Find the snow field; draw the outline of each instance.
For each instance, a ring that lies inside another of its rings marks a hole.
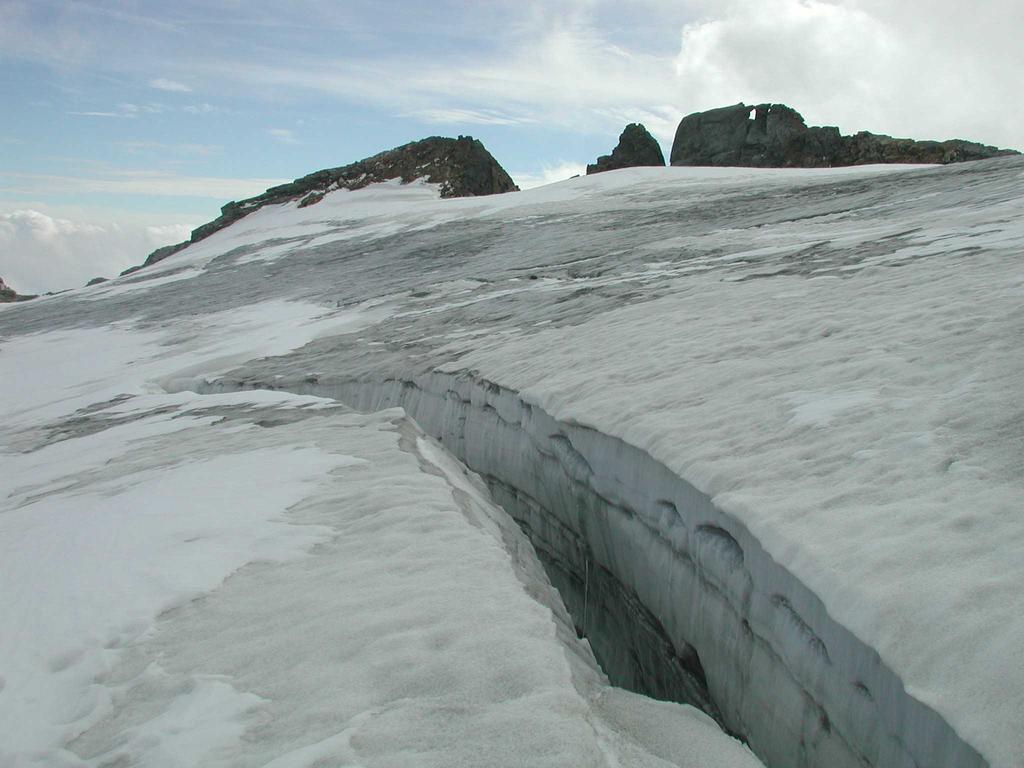
[[[1014,512],[1022,500],[1018,393],[1024,374],[1018,348],[1024,234],[1018,160],[929,170],[897,168],[799,172],[771,171],[677,174],[674,169],[621,172],[554,185],[537,196],[506,196],[478,216],[504,221],[512,244],[542,218],[544,208],[637,232],[636,251],[653,256],[644,269],[618,268],[587,230],[574,233],[590,250],[553,242],[572,262],[535,265],[543,254],[495,248],[496,259],[432,286],[426,277],[406,299],[394,299],[393,319],[354,343],[317,347],[307,365],[300,359],[242,366],[228,380],[253,381],[273,371],[279,385],[303,391],[302,376],[314,364],[321,382],[307,391],[341,391],[368,404],[403,375],[414,383],[430,368],[503,386],[567,425],[582,425],[641,449],[710,499],[816,598],[803,606],[779,601],[777,615],[792,612],[791,631],[824,637],[832,621],[878,655],[899,683],[885,707],[906,695],[934,710],[991,765],[1017,767],[1024,750],[1016,715],[1024,709],[1024,680],[1011,660],[1020,657],[1024,533]],[[661,235],[680,207],[705,217],[678,237]],[[600,304],[601,290],[636,282],[634,303]],[[541,315],[548,305],[586,294],[573,313]],[[911,739],[927,745],[930,729],[897,720],[893,727],[919,728]],[[386,402],[404,403],[420,397],[413,388]],[[528,269],[541,273],[536,282],[508,276]],[[476,292],[453,291],[460,281],[478,281]],[[729,214],[724,226],[715,219],[718,209]]]
[[[0,637],[0,763],[15,766],[278,766],[306,768],[327,762],[370,766],[417,765],[621,765],[759,765],[750,753],[699,712],[610,691],[585,644],[577,642],[560,603],[522,534],[463,467],[425,439],[400,410],[361,416],[324,400],[272,392],[209,396],[161,393],[154,380],[184,381],[205,358],[209,372],[265,337],[267,327],[253,318],[281,317],[282,304],[272,303],[216,319],[226,336],[182,333],[193,321],[161,333],[130,327],[64,331],[5,341],[0,356],[7,385],[0,549],[4,565],[0,603],[8,630]],[[640,727],[650,716],[679,723],[668,737]],[[58,376],[61,361],[96,360],[96,366],[69,363]],[[304,343],[303,331],[275,343]],[[690,735],[684,753],[677,749],[681,733]]]
[[[144,272],[99,287],[4,311],[0,358],[5,454],[24,464],[2,487],[17,513],[53,498],[72,507],[128,448],[93,432],[97,419],[174,458],[171,434],[277,430],[287,451],[305,445],[311,428],[212,423],[192,395],[144,394],[203,387],[207,377],[254,386],[343,392],[372,404],[401,387],[392,403],[448,397],[445,379],[504,392],[491,404],[484,390],[459,396],[486,413],[475,436],[485,445],[494,420],[522,425],[522,412],[541,411],[566,429],[550,450],[575,478],[581,471],[599,495],[644,483],[643,462],[616,461],[622,451],[646,455],[710,505],[686,536],[661,512],[628,522],[598,541],[670,624],[684,613],[647,569],[681,548],[750,604],[777,642],[760,671],[800,676],[813,693],[867,690],[874,704],[847,695],[828,698],[822,731],[838,712],[848,719],[839,736],[872,742],[871,709],[890,712],[894,734],[931,765],[932,720],[903,716],[919,703],[995,768],[1019,768],[1024,750],[1018,719],[1024,708],[1021,527],[1020,339],[1024,233],[1019,160],[921,171],[903,168],[797,171],[646,169],[611,173],[502,197],[440,202],[423,184],[334,194],[312,207],[270,206]],[[666,711],[693,725],[692,712],[582,683],[595,673],[554,600],[542,597],[564,669],[534,647],[533,603],[523,610],[524,650],[560,684],[500,700],[481,663],[466,680],[439,657],[422,682],[404,667],[387,670],[397,688],[376,699],[383,654],[352,647],[361,689],[317,731],[291,706],[273,666],[313,640],[290,625],[261,638],[254,606],[244,634],[207,661],[203,643],[184,643],[176,624],[216,637],[227,621],[199,614],[233,588],[221,615],[267,594],[276,609],[292,594],[319,593],[319,578],[299,576],[302,563],[365,584],[331,557],[313,566],[351,520],[311,518],[318,536],[266,563],[243,565],[221,586],[157,620],[151,600],[148,629],[132,625],[122,639],[137,656],[108,648],[119,664],[99,689],[108,702],[54,714],[39,742],[97,764],[120,754],[130,763],[209,760],[313,764],[329,755],[364,764],[458,764],[465,754],[433,747],[432,682],[490,707],[536,694],[551,706],[527,710],[572,734],[581,760],[616,761],[635,747],[658,759],[665,744],[636,746],[644,719]],[[425,522],[383,514],[362,523],[402,560],[429,538],[424,563],[393,574],[367,561],[373,539],[343,553],[373,573],[380,596],[431,627],[401,596],[404,589],[448,611],[450,595],[427,594],[429,584],[470,584],[465,595],[500,594],[510,572],[533,596],[549,595],[504,526],[472,504],[469,526],[494,544],[463,563],[435,535],[452,521],[429,504]],[[230,289],[208,277],[235,262],[240,280],[311,269],[304,256],[316,251],[315,267],[339,281],[278,292],[275,281],[238,285],[261,301],[214,313]],[[413,432],[398,438],[400,452],[452,497],[465,526],[467,487]],[[423,643],[421,635],[388,624],[376,601],[351,626],[388,641],[396,658],[419,658],[401,642]],[[780,718],[768,731],[800,730],[809,712],[796,696],[760,702]],[[274,686],[259,689],[231,654],[260,642],[246,657]],[[479,744],[508,744],[477,708]],[[321,741],[303,741],[273,729],[292,717]],[[85,311],[95,324],[106,306],[108,330],[70,328],[70,319]],[[858,675],[891,669],[896,684],[873,689]],[[742,570],[728,540],[708,527],[716,514],[744,554]],[[19,318],[61,330],[19,335]],[[481,624],[454,617],[466,643]],[[182,307],[171,320],[145,297]],[[744,694],[746,680],[719,678],[717,685]],[[442,386],[432,394],[403,386],[433,379]],[[313,483],[302,503],[336,491]],[[362,437],[351,447],[329,456],[361,456]],[[338,471],[372,472],[373,461]],[[422,735],[414,752],[401,733]],[[525,764],[557,753],[521,754]],[[308,667],[292,676],[312,687]],[[172,603],[188,590],[160,592]]]

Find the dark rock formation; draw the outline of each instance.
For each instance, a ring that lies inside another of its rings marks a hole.
[[[917,141],[864,132],[842,137],[837,127],[808,127],[800,114],[788,106],[777,104],[750,105],[740,104],[688,115],[679,123],[670,157],[673,166],[822,167],[843,166],[878,163],[952,163],[1014,154],[1018,152],[961,140],[938,141]]]
[[[0,280],[0,303],[7,303],[27,301],[38,297],[35,295],[31,295],[19,294],[12,288],[7,285],[1,277]]]
[[[232,201],[223,206],[220,217],[193,230],[189,240],[159,249],[150,254],[142,265],[129,268],[120,274],[126,275],[164,259],[223,228],[266,205],[277,204],[301,198],[300,206],[312,205],[320,201],[326,193],[339,189],[358,190],[371,184],[399,178],[405,183],[421,178],[432,184],[439,184],[442,197],[482,196],[519,190],[512,179],[481,143],[468,135],[456,138],[432,137],[407,144],[345,166],[318,171],[285,184],[270,188],[260,195],[241,201]]]
[[[644,166],[665,166],[665,161],[663,153],[658,143],[642,124],[630,123],[619,136],[619,142],[610,155],[599,156],[596,162],[587,166],[587,175],[622,168]]]
[[[327,192],[316,191],[311,192],[300,200],[298,207],[303,208],[320,202],[325,196]]]
[[[86,287],[89,287],[109,281],[108,278],[103,277],[99,276],[91,279],[86,283]]]

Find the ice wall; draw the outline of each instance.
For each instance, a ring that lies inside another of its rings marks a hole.
[[[275,388],[336,398],[364,411],[400,405],[445,446],[488,481],[495,496],[527,531],[565,600],[615,682],[653,694],[701,704],[729,730],[743,737],[769,766],[835,768],[858,766],[974,768],[987,762],[934,711],[908,694],[899,678],[882,663],[877,653],[831,619],[818,598],[768,555],[741,523],[717,509],[705,496],[641,450],[590,428],[557,421],[510,390],[465,374],[433,373],[374,381],[277,380]],[[221,380],[199,388],[212,392],[260,385],[255,382]]]

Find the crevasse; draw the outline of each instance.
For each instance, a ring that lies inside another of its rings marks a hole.
[[[365,412],[398,405],[488,483],[494,496],[525,529],[574,619],[614,683],[652,695],[696,704],[720,721],[725,729],[745,739],[768,766],[830,768],[850,766],[968,768],[988,765],[934,710],[912,697],[875,651],[830,617],[818,597],[770,557],[740,522],[716,508],[709,498],[640,449],[586,426],[558,421],[511,390],[468,374],[435,373],[370,381],[318,379],[276,380],[272,388],[335,398]],[[263,382],[225,379],[188,385],[206,392],[264,387]]]

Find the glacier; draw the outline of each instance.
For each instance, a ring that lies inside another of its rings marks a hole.
[[[286,593],[327,595],[301,564],[342,541],[316,478],[357,473],[368,425],[403,433],[405,460],[448,478],[446,494],[473,500],[493,542],[503,542],[483,572],[513,572],[537,599],[507,614],[502,637],[533,635],[541,611],[557,640],[517,656],[514,676],[536,692],[558,677],[569,709],[527,707],[541,731],[596,750],[545,759],[589,765],[612,742],[620,760],[753,760],[713,722],[742,739],[767,766],[1024,766],[1024,535],[1020,355],[1024,162],[1011,158],[948,167],[860,167],[833,170],[630,169],[490,198],[441,200],[428,184],[387,184],[330,194],[320,204],[268,206],[176,255],[120,280],[1,310],[5,463],[10,457],[20,482],[6,481],[3,534],[16,550],[57,525],[59,509],[108,499],[115,482],[145,488],[155,507],[173,515],[175,495],[114,465],[144,459],[183,472],[191,456],[238,451],[224,476],[246,476],[245,442],[232,431],[278,433],[282,497],[235,513],[216,531],[207,571],[167,591],[153,590],[141,619],[108,618],[101,611],[39,634],[125,634],[109,647],[60,649],[54,637],[51,658],[75,658],[33,673],[19,690],[37,693],[72,671],[96,702],[53,715],[24,754],[172,765],[153,745],[190,729],[211,753],[241,761],[236,743],[274,745],[285,764],[386,759],[359,744],[437,743],[415,711],[429,689],[417,689],[392,722],[404,724],[386,738],[386,717],[362,699],[336,719],[347,727],[315,729],[319,740],[275,734],[273,663],[246,671],[237,637],[210,642],[188,640],[224,630],[224,618],[269,592],[262,568],[280,577],[272,606],[287,606]],[[507,656],[486,629],[498,585],[486,576],[457,572],[393,575],[395,599],[432,579],[454,622],[471,606],[489,617],[457,632],[494,664]],[[355,656],[343,670],[297,670],[295,677],[362,678],[386,657]],[[468,729],[455,740],[504,753],[511,730]],[[268,637],[266,660],[280,659],[288,642],[316,644],[309,632]],[[268,494],[247,481],[224,481],[232,499],[261,499]],[[13,585],[48,570],[32,548]],[[318,510],[285,527],[268,509]],[[120,454],[104,454],[103,435],[128,429]],[[195,709],[219,711],[225,727],[204,731]],[[11,706],[13,673],[1,669],[0,706]],[[558,657],[559,675],[527,674],[535,656],[538,668]],[[265,765],[274,756],[256,746],[243,764]],[[703,708],[656,702],[623,688]],[[193,441],[168,436],[188,422]],[[352,542],[356,552],[372,551],[374,538]],[[161,573],[144,548],[132,556]]]
[[[494,766],[700,766],[710,761],[737,768],[756,768],[758,760],[701,711],[611,687],[585,642],[577,639],[558,593],[551,587],[529,542],[476,477],[423,433],[400,408],[361,414],[327,399],[261,391],[210,396],[167,392],[156,384],[161,376],[242,357],[248,345],[301,345],[321,308],[312,304],[266,302],[258,312],[215,313],[234,333],[193,328],[185,350],[169,351],[186,326],[147,332],[121,324],[38,333],[5,340],[0,355],[5,411],[0,542],[5,630],[0,637],[0,760],[4,766],[263,766],[305,768],[326,764],[450,766],[484,760]],[[290,331],[275,339],[268,325]]]

